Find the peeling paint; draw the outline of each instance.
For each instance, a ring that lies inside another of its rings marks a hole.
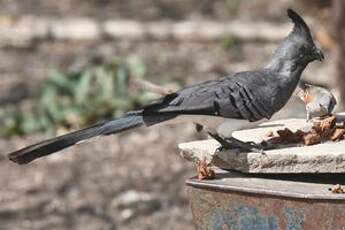
[[[215,209],[213,213],[210,218],[210,220],[205,227],[199,229],[204,229],[239,230],[279,230],[279,227],[277,218],[273,216],[268,216],[262,213],[255,207],[247,206],[244,203],[239,205],[230,206],[223,209]]]
[[[345,200],[330,201],[310,199],[294,199],[285,197],[253,194],[249,193],[242,193],[227,191],[204,189],[188,186],[188,193],[190,200],[194,222],[197,230],[303,230],[326,229],[344,229],[345,223]]]
[[[284,208],[284,214],[286,218],[287,226],[287,230],[303,230],[303,223],[304,219],[303,210],[298,210],[290,208]]]

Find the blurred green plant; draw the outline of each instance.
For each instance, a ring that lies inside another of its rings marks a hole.
[[[241,5],[244,1],[244,0],[225,0],[225,6],[229,13],[235,14],[233,13],[238,13],[239,10]],[[248,0],[245,0],[246,1]]]
[[[239,49],[239,48],[241,44],[241,42],[239,38],[232,36],[225,36],[222,40],[222,45],[223,49],[224,49],[228,51],[234,49]]]
[[[0,130],[0,135],[5,136],[22,135],[37,132],[55,132],[60,128],[70,129],[71,128],[77,128],[103,119],[107,119],[119,116],[128,110],[136,108],[142,104],[154,99],[157,95],[153,93],[144,91],[139,89],[131,90],[130,82],[130,78],[137,78],[144,79],[146,72],[146,67],[138,58],[130,58],[127,62],[107,64],[96,67],[91,67],[83,71],[76,73],[64,74],[57,71],[52,71],[48,79],[43,82],[39,90],[38,96],[35,100],[35,104],[29,111],[25,111],[18,109],[8,111],[0,111],[0,118],[3,127]]]
[[[243,61],[244,55],[242,47],[242,42],[239,38],[232,36],[226,36],[222,38],[221,43],[222,48],[227,52],[231,61],[235,62],[239,62]]]

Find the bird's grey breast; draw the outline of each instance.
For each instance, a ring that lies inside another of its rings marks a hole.
[[[266,78],[267,84],[267,94],[270,98],[270,105],[273,112],[274,113],[279,111],[288,101],[291,97],[294,91],[297,86],[299,78],[283,75],[279,73],[273,73],[275,72],[268,74]]]

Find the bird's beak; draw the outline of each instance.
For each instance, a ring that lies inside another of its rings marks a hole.
[[[319,49],[315,47],[314,52],[313,50],[313,55],[316,61],[317,60],[322,61],[324,60],[324,56],[323,52]]]

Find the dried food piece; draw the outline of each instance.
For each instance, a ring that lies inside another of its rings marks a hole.
[[[262,146],[270,146],[278,144],[305,143],[303,144],[307,146],[317,144],[329,140],[336,141],[340,140],[345,139],[345,127],[344,123],[340,124],[336,123],[336,116],[331,116],[320,120],[314,121],[313,125],[310,131],[306,132],[302,131],[303,130],[298,130],[294,132],[287,128],[277,131],[278,136],[274,134],[272,130],[268,132],[263,139]]]
[[[340,184],[337,184],[335,185],[331,188],[329,188],[329,192],[330,191],[333,193],[345,193],[345,191],[341,186]]]
[[[199,161],[197,163],[197,168],[198,178],[199,180],[210,179],[214,179],[215,177],[215,171],[211,168],[211,164],[209,163],[204,159],[205,160]]]
[[[335,127],[336,123],[336,118],[335,116],[332,116],[328,117],[324,119],[319,121],[315,121],[313,124],[313,128],[319,132],[319,131],[323,132],[328,129],[333,129]],[[317,129],[320,128],[320,130]]]
[[[271,131],[268,132],[263,139],[262,143],[260,143],[264,146],[267,146],[284,143],[297,143],[302,142],[303,138],[303,137],[305,134],[306,133],[301,130],[297,130],[296,132],[292,132],[290,129],[286,128],[283,130],[278,130],[277,133],[278,134],[277,136]]]
[[[319,133],[322,139],[325,140],[330,140],[332,135],[333,135],[333,134],[335,130],[333,129],[327,129],[325,130],[321,133]]]
[[[276,134],[271,130],[270,130],[264,135],[263,140],[268,140],[278,135],[274,135]]]
[[[272,132],[271,130],[267,132],[263,138],[263,140],[261,144],[267,145],[268,144],[278,144],[282,142],[281,138],[279,136],[275,135],[273,131]]]
[[[268,139],[263,141],[262,143],[271,144],[279,144],[283,142],[282,138],[279,136],[276,136],[272,137]]]
[[[286,128],[282,130],[278,130],[277,132],[278,134],[283,140],[288,141],[288,140],[293,138],[294,134],[290,129]]]
[[[202,131],[203,129],[204,131],[204,126],[198,123],[195,123],[195,128],[198,133]]]
[[[271,131],[268,131],[265,135],[265,137],[269,138],[274,136],[274,132],[270,130]]]
[[[335,130],[330,138],[333,141],[338,141],[344,139],[345,131],[345,129],[339,128],[335,129]]]
[[[313,122],[313,125],[311,130],[313,130],[318,133],[322,133],[321,122],[319,121],[315,122]]]
[[[292,132],[290,129],[286,128],[283,130],[278,130],[277,132],[278,134],[281,138],[283,142],[292,143],[297,143],[301,141],[303,137],[304,133],[303,131],[299,130],[295,131],[297,132]]]
[[[300,142],[303,138],[303,136],[307,133],[299,129],[295,132],[295,135],[298,139],[299,137]]]
[[[321,142],[321,136],[316,132],[310,132],[308,133],[303,136],[303,140],[304,144],[308,146],[311,145],[317,144]]]

